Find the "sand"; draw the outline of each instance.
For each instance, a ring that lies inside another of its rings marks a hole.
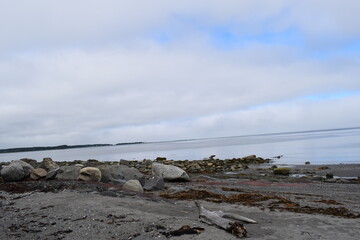
[[[237,239],[235,236],[215,226],[210,226],[199,219],[199,212],[195,204],[195,200],[210,210],[219,210],[245,216],[257,220],[257,224],[244,223],[248,232],[247,239],[359,239],[360,231],[360,184],[356,181],[349,182],[345,181],[329,182],[274,176],[263,176],[255,173],[264,174],[266,167],[254,167],[240,173],[206,175],[202,174],[192,175],[192,183],[166,183],[167,189],[161,192],[138,194],[124,191],[117,187],[101,184],[77,182],[55,181],[31,182],[2,186],[0,193],[0,239],[169,239]],[[205,228],[200,234],[167,237],[163,234],[178,229],[185,225]],[[347,166],[331,165],[327,170],[338,171],[347,176],[359,175],[360,165]],[[299,172],[313,171],[321,173],[316,166],[296,166]],[[13,191],[17,188],[22,191]],[[3,190],[13,190],[8,192]]]

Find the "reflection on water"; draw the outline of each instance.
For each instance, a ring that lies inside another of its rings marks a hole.
[[[120,159],[137,160],[148,159],[154,159],[159,156],[165,157],[169,159],[180,160],[196,160],[204,158],[214,154],[220,159],[239,157],[254,154],[265,158],[269,158],[280,155],[285,157],[276,160],[276,163],[303,164],[308,161],[314,164],[345,163],[360,163],[360,128],[326,130],[286,133],[231,137],[191,140],[161,142],[132,145],[128,145],[101,147],[46,151],[0,154],[0,161],[8,161],[23,158],[31,158],[39,161],[46,157],[51,157],[57,161],[65,161],[95,159],[103,161],[117,161]]]

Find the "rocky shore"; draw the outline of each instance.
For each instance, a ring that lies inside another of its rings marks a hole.
[[[233,215],[254,219],[258,224],[235,221],[246,229],[245,234],[249,239],[358,239],[360,231],[356,226],[360,224],[360,207],[358,203],[360,196],[360,164],[326,165],[316,166],[309,164],[297,166],[274,166],[269,159],[263,159],[254,155],[246,157],[224,160],[217,159],[213,156],[200,161],[174,161],[159,157],[155,160],[107,162],[100,162],[95,160],[66,162],[57,162],[47,157],[41,163],[29,158],[1,164],[0,191],[0,239],[184,239],[235,239],[241,236],[214,225],[208,225],[209,220],[203,217],[199,218],[199,205],[214,213],[227,212]]]

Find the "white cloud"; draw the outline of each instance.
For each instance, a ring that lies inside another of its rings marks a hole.
[[[226,51],[219,49],[210,42],[209,29],[224,26],[237,35],[260,35],[270,32],[277,33],[293,27],[308,40],[308,46],[315,46],[325,38],[332,44],[345,42],[337,36],[342,36],[347,42],[356,41],[360,33],[357,27],[360,19],[355,13],[360,5],[355,1],[342,2],[326,1],[309,2],[277,1],[108,1],[65,1],[5,2],[0,5],[0,31],[4,37],[0,39],[0,108],[1,114],[0,125],[5,127],[0,130],[0,146],[7,147],[30,145],[44,145],[153,140],[188,138],[296,130],[356,125],[359,117],[348,112],[360,102],[357,97],[331,102],[331,109],[328,101],[312,103],[300,101],[302,96],[341,91],[352,91],[360,89],[358,52],[351,56],[334,55],[330,58],[314,58],[303,52],[304,47],[262,43],[258,40]],[[163,31],[171,35],[170,42],[157,42],[152,34]],[[342,113],[342,118],[333,113]]]

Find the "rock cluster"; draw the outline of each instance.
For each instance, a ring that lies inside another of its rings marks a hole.
[[[164,182],[171,181],[190,181],[189,173],[221,172],[222,171],[235,171],[244,169],[249,164],[259,164],[271,161],[257,157],[253,155],[242,158],[227,159],[225,160],[215,159],[215,155],[206,159],[195,161],[190,161],[186,160],[182,161],[167,160],[166,158],[158,158],[153,161],[152,160],[134,161],[120,160],[120,162],[102,162],[92,159],[87,161],[59,162],[55,162],[50,158],[44,158],[42,162],[38,162],[32,159],[15,160],[1,168],[1,177],[5,182],[20,181],[29,177],[31,180],[38,180],[42,179],[49,180],[55,179],[60,180],[78,180],[92,182],[100,182],[109,183],[121,186],[125,189],[142,193],[144,189],[148,191],[155,191],[164,189]]]
[[[153,162],[162,163],[160,164],[170,165],[178,167],[182,169],[188,173],[209,173],[216,172],[239,171],[247,168],[247,165],[252,164],[258,165],[264,163],[268,163],[272,160],[268,159],[264,159],[255,155],[252,155],[241,158],[226,159],[224,160],[214,158],[215,156],[213,155],[208,158],[201,160],[192,161],[186,160],[168,160],[162,157],[159,157],[153,161],[148,159],[141,161],[134,161],[120,160],[120,164],[127,165],[127,166],[136,168],[140,171],[146,174],[151,173],[152,165]]]

